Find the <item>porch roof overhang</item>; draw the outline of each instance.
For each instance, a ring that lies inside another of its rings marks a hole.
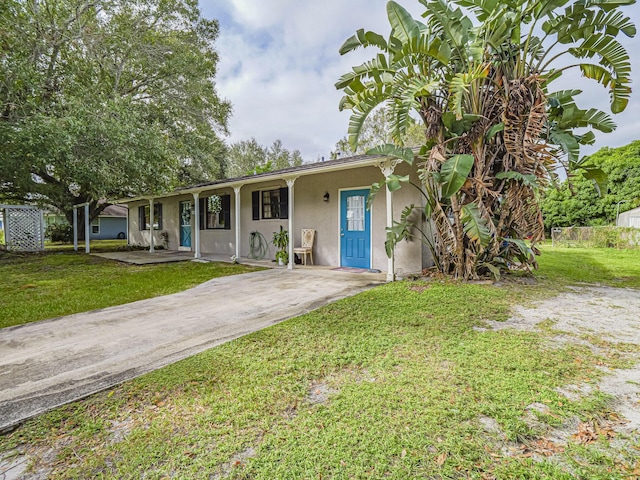
[[[129,198],[116,199],[111,202],[115,204],[163,198],[196,193],[223,188],[233,188],[273,180],[285,180],[310,175],[340,171],[370,166],[377,166],[389,157],[382,155],[361,155],[358,156],[303,165],[275,171],[209,182],[188,187],[183,187],[167,193],[152,194]]]

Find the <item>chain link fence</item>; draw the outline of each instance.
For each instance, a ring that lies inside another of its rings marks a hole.
[[[631,249],[640,247],[640,229],[636,228],[624,227],[605,226],[603,227],[555,227],[551,229],[552,245],[562,247],[603,248]]]

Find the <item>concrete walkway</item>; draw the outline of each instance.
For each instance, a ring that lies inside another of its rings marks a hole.
[[[8,429],[26,419],[61,405],[78,399],[249,333],[312,310],[337,299],[352,295],[382,282],[381,275],[361,274],[327,271],[273,269],[211,280],[192,289],[179,293],[118,306],[0,330],[0,431]]]

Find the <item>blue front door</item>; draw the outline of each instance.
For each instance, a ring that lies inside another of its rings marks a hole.
[[[370,222],[370,211],[366,209],[366,203],[369,193],[368,189],[340,191],[340,232],[341,266],[349,267],[370,268],[371,227]]]
[[[180,247],[191,247],[191,201],[184,201],[180,203],[179,207],[180,219]]]

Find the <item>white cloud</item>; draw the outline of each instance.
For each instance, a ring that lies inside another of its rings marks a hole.
[[[325,0],[321,2],[302,0],[273,0],[267,1],[241,0],[199,0],[205,16],[220,19],[221,34],[217,43],[220,59],[217,83],[220,94],[232,102],[234,114],[230,122],[231,142],[253,137],[266,146],[279,138],[287,149],[300,149],[306,161],[314,161],[321,156],[327,157],[337,141],[346,134],[349,114],[338,110],[338,102],[342,94],[333,87],[338,78],[353,66],[372,56],[373,51],[360,51],[341,57],[338,53],[339,46],[360,27],[385,34],[389,31],[384,0]],[[598,134],[596,145],[585,150],[588,154],[604,146],[620,146],[640,137],[640,98],[634,93],[627,111],[613,118],[620,127],[612,134]],[[584,91],[580,106],[599,108],[608,112],[608,92],[594,82],[579,78],[578,72],[568,75],[557,88],[579,88]],[[624,42],[632,57],[634,77],[640,75],[640,41],[633,39]],[[418,19],[423,7],[415,0],[400,2]],[[626,8],[625,12],[640,24],[640,12]]]

